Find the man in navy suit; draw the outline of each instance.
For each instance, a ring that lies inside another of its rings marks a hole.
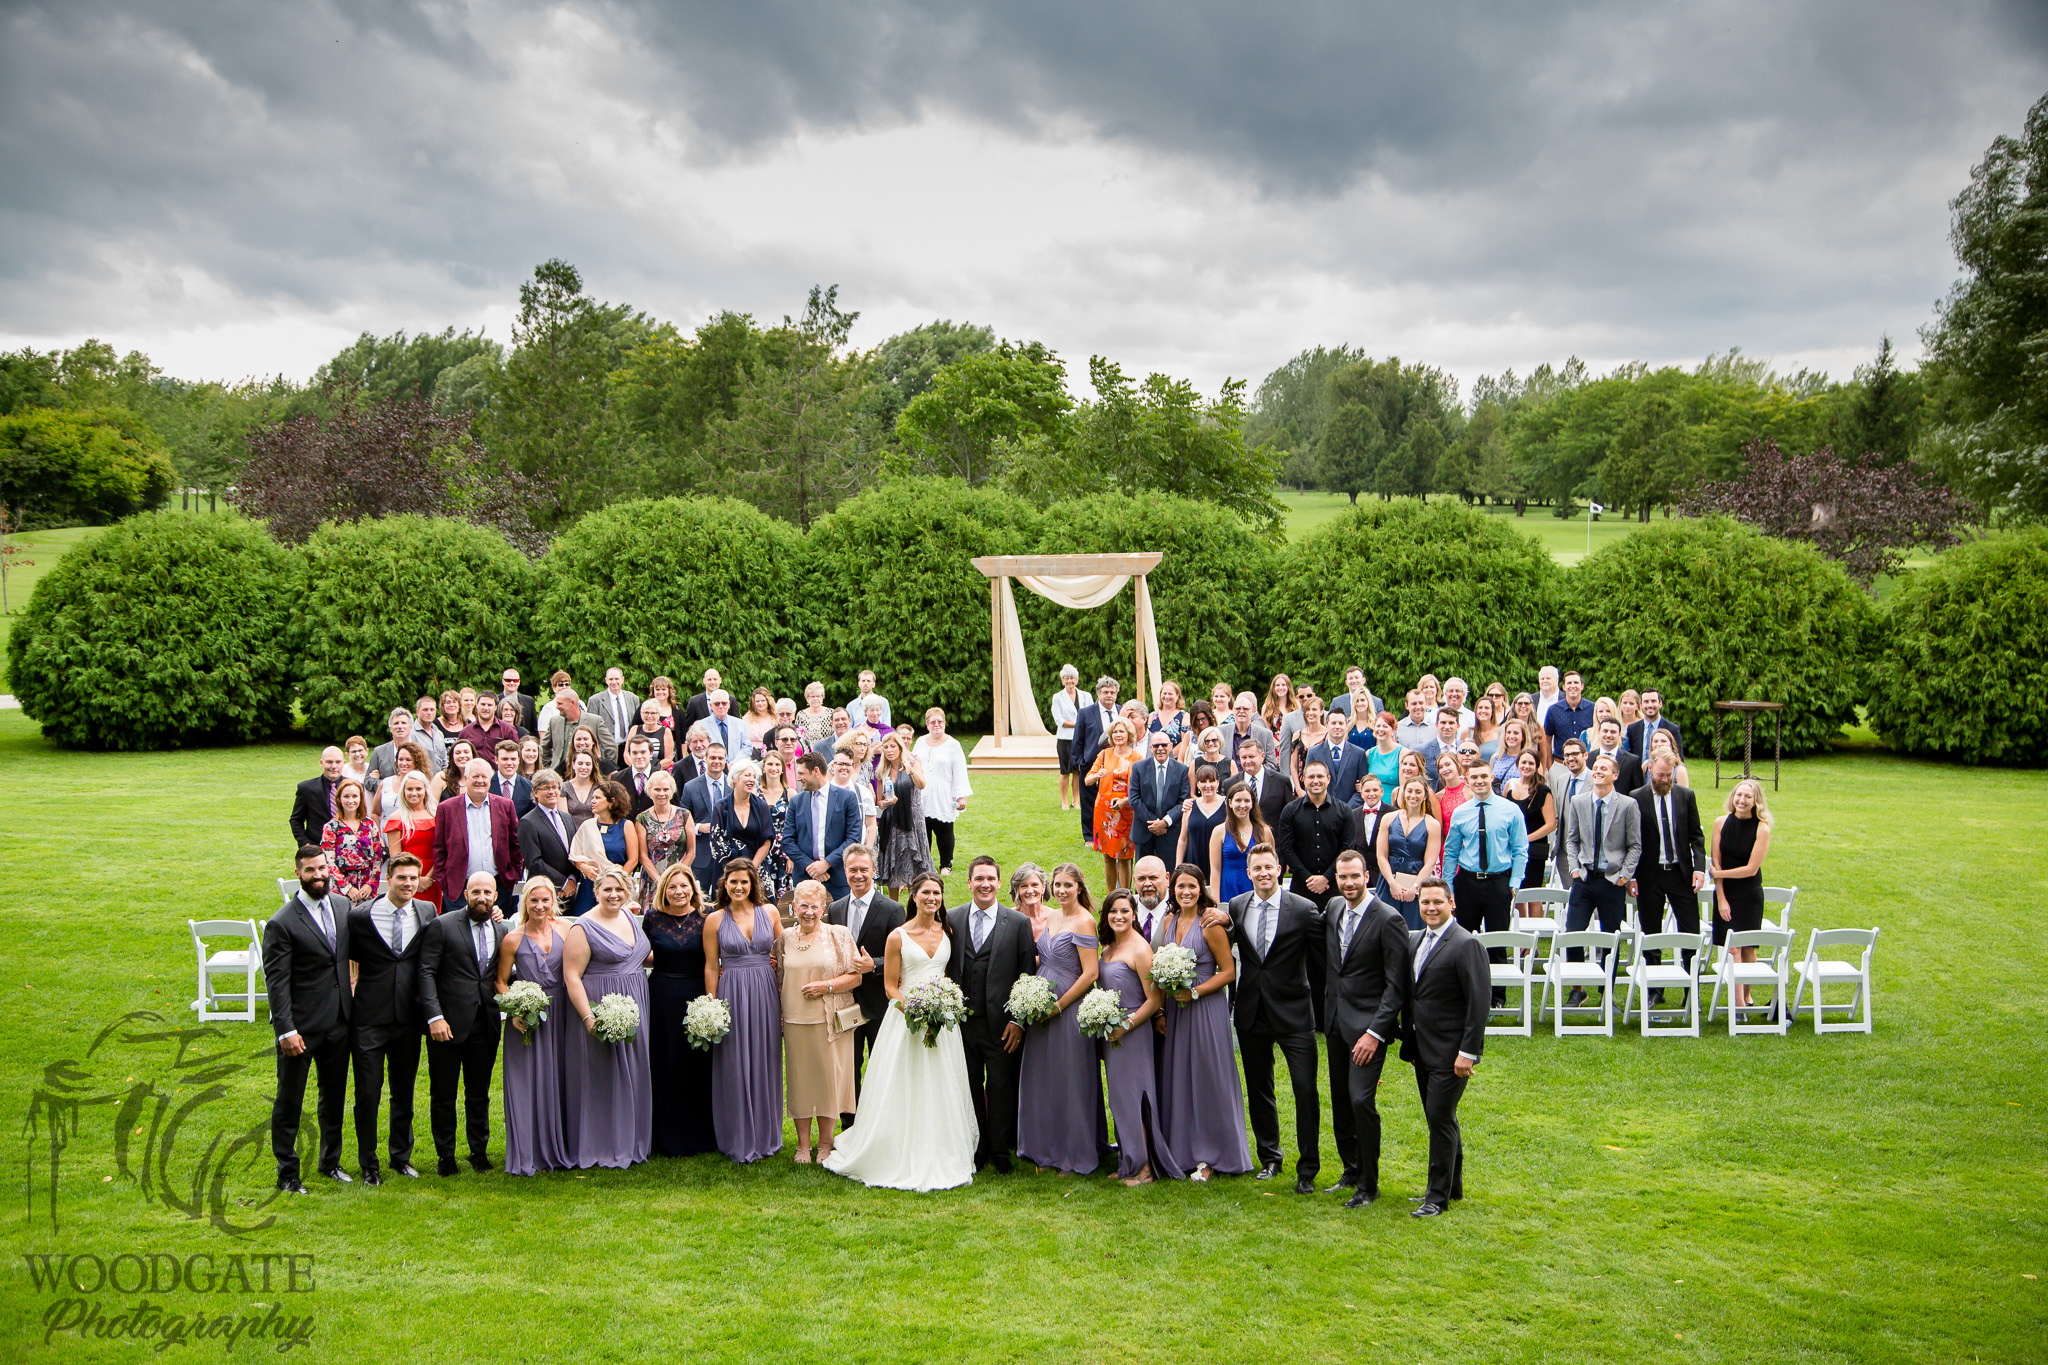
[[[725,776],[726,750],[715,739],[702,740],[702,731],[692,735],[692,752],[702,754],[703,772],[685,781],[677,802],[687,809],[700,830],[716,825],[722,817],[723,807],[730,798],[730,785]],[[693,872],[700,886],[712,886],[717,874],[711,840],[707,834],[700,834],[696,842]]]
[[[803,877],[824,883],[832,900],[845,897],[849,890],[844,871],[845,850],[861,841],[862,817],[858,798],[852,790],[828,784],[825,761],[815,752],[804,754],[797,762],[803,791],[792,798],[785,825],[781,850]]]
[[[1117,717],[1115,705],[1120,688],[1116,678],[1104,676],[1099,678],[1096,687],[1096,704],[1082,706],[1077,714],[1071,749],[1074,771],[1082,777],[1080,816],[1084,838],[1093,841],[1093,816],[1098,786],[1085,781],[1086,776],[1106,742],[1110,727]]]
[[[1171,863],[1176,850],[1182,821],[1182,803],[1190,797],[1189,772],[1186,765],[1172,758],[1169,738],[1159,730],[1149,734],[1150,757],[1134,764],[1130,777],[1130,793],[1134,819],[1132,832],[1135,858],[1154,856]]]
[[[1624,741],[1627,751],[1647,761],[1649,740],[1656,730],[1661,729],[1670,733],[1678,756],[1682,760],[1684,756],[1684,738],[1679,724],[1661,715],[1661,692],[1655,688],[1642,689],[1640,700],[1642,718],[1630,724],[1625,732]]]
[[[519,743],[515,740],[500,740],[495,748],[496,771],[492,777],[489,789],[490,795],[503,796],[513,802],[516,815],[522,820],[533,806],[532,781],[519,773]]]

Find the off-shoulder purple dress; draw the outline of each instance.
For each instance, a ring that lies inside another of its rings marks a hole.
[[[1102,1043],[1110,1108],[1115,1119],[1119,1153],[1119,1177],[1135,1177],[1148,1163],[1156,1178],[1179,1178],[1187,1174],[1162,1136],[1152,1042],[1154,1028],[1149,1018],[1129,1031],[1119,1044]],[[1134,968],[1124,962],[1104,960],[1101,967],[1101,986],[1117,992],[1126,1011],[1134,1014],[1145,1002],[1145,985]]]
[[[1160,1116],[1164,1139],[1176,1158],[1189,1170],[1205,1162],[1218,1174],[1243,1174],[1252,1170],[1246,1134],[1246,1114],[1231,1033],[1227,992],[1218,990],[1185,1006],[1171,999],[1166,1002],[1166,1031],[1159,1078]],[[1218,966],[1198,922],[1192,922],[1178,941],[1197,956],[1197,985],[1210,980]]]
[[[779,988],[769,954],[781,928],[775,915],[768,907],[755,907],[752,940],[741,933],[730,912],[722,915],[718,936],[719,972],[717,997],[727,1005],[732,1021],[727,1037],[712,1049],[713,1116],[719,1150],[734,1162],[749,1163],[779,1152],[783,1144],[784,1102],[780,1049],[782,1031]]]
[[[1098,1134],[1105,1126],[1096,1043],[1080,1034],[1077,1009],[1070,1008],[1026,1031],[1019,1074],[1018,1156],[1037,1165],[1080,1174],[1092,1174],[1101,1162]],[[1051,984],[1055,996],[1064,995],[1082,975],[1080,945],[1096,946],[1094,936],[1062,931],[1039,938],[1040,972]]]
[[[504,1025],[503,1105],[506,1135],[505,1168],[509,1175],[530,1175],[543,1170],[566,1169],[572,1165],[564,1139],[564,1110],[562,1090],[562,1054],[564,1038],[582,1032],[582,1023],[567,1000],[561,973],[566,927],[557,924],[551,948],[544,954],[522,931],[518,934],[513,981],[532,981],[548,992],[547,1020],[523,1036],[508,1018]]]
[[[563,1032],[564,1137],[572,1166],[624,1168],[648,1159],[652,1133],[652,1089],[649,1062],[648,995],[642,965],[650,952],[648,942],[636,919],[624,916],[631,938],[624,942],[596,922],[596,916],[589,913],[576,922],[589,943],[590,955],[581,983],[592,1007],[610,994],[624,994],[637,1003],[642,1025],[632,1040],[621,1043],[603,1042],[587,1031],[579,1018]]]

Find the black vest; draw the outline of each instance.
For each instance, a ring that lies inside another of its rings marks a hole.
[[[995,918],[991,918],[988,936],[979,950],[973,947],[972,914],[971,909],[962,931],[960,948],[964,952],[961,985],[973,1011],[968,1021],[968,1026],[991,1037],[1000,1035],[1006,1017],[1002,1012],[1002,1002],[990,1002],[990,1008],[984,1009],[971,1005],[975,1000],[985,1000],[993,945],[997,925]]]

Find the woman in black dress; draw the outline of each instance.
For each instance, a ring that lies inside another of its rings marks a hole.
[[[676,862],[663,875],[642,926],[651,946],[653,969],[649,982],[649,1055],[653,1095],[653,1151],[659,1155],[688,1156],[716,1150],[712,1111],[711,1053],[689,1047],[685,1032],[686,1006],[703,991],[705,956],[703,944],[704,907],[688,862]]]
[[[1760,930],[1763,916],[1763,887],[1761,867],[1770,845],[1771,819],[1760,782],[1746,777],[1731,789],[1723,815],[1714,820],[1711,854],[1717,913],[1713,923],[1714,943],[1723,945],[1729,933]],[[1735,1005],[1749,1008],[1752,1004],[1748,987],[1737,987]],[[1737,961],[1755,962],[1755,948],[1736,949]]]
[[[1522,810],[1528,837],[1528,858],[1522,888],[1545,886],[1549,874],[1549,841],[1558,823],[1553,794],[1541,776],[1538,755],[1534,750],[1525,748],[1517,757],[1517,773],[1510,781],[1506,795]]]

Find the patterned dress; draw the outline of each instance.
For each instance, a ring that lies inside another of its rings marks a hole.
[[[364,820],[351,825],[337,817],[326,823],[320,842],[333,869],[333,890],[345,895],[353,889],[367,887],[373,894],[379,887],[386,849],[372,822]]]
[[[643,830],[647,858],[664,874],[683,846],[690,818],[686,810],[672,806],[669,821],[660,821],[651,809],[643,812],[637,818]],[[640,876],[641,885],[640,900],[641,905],[651,905],[658,878],[650,878],[644,871]]]

